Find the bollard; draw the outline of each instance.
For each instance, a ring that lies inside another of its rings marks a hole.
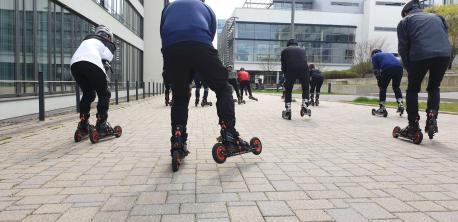
[[[328,93],[331,94],[332,92],[331,87],[331,83],[328,83]]]
[[[127,102],[131,101],[130,100],[130,85],[129,81],[126,81],[127,96]]]
[[[153,96],[155,96],[155,83],[153,81],[153,85],[152,83],[153,87],[152,89],[153,93]]]
[[[142,94],[144,100],[145,98],[145,82],[142,82],[142,90],[143,88],[142,92],[143,96]]]
[[[136,86],[136,97],[135,95],[137,101],[138,99],[138,91],[139,85],[137,80],[135,84]]]
[[[75,86],[76,102],[76,112],[79,113],[80,111],[80,90],[78,85],[75,81]]]
[[[151,97],[151,82],[148,82],[148,97]]]
[[[117,105],[119,104],[119,100],[118,87],[118,81],[119,80],[115,79],[115,104]]]
[[[44,79],[43,72],[39,72],[38,75],[39,100],[39,119],[40,121],[44,121],[45,119],[45,109],[44,92]]]

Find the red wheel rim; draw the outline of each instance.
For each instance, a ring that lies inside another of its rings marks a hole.
[[[116,134],[119,136],[123,135],[122,134],[122,128],[121,127],[117,127],[116,130]]]
[[[414,143],[416,144],[420,144],[421,143],[421,139],[422,139],[420,134],[418,133],[417,132]]]
[[[226,158],[224,154],[225,149],[224,146],[219,146],[217,149],[217,156],[219,160],[224,160]]]
[[[94,132],[92,135],[93,141],[97,142],[99,140],[99,136],[97,132]]]
[[[262,150],[262,146],[260,140],[255,140],[254,143],[256,148],[256,152],[260,153]]]

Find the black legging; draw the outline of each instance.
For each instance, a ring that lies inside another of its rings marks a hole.
[[[240,93],[239,86],[238,88],[238,83],[236,79],[229,79],[228,82],[233,88],[236,93],[237,97],[237,98],[241,98]]]
[[[252,98],[252,93],[251,88],[250,81],[240,81],[240,85],[241,97],[239,97],[243,100],[244,91],[247,90],[250,98],[251,96]]]
[[[386,100],[386,95],[388,86],[391,80],[392,82],[392,87],[395,94],[395,96],[397,100],[398,101],[403,98],[402,93],[400,86],[403,74],[403,68],[401,67],[396,67],[394,68],[390,68],[386,69],[381,72],[381,76],[377,78],[378,82],[379,92],[379,101],[382,105]]]
[[[200,90],[202,87],[203,85],[204,90],[204,94],[202,99],[205,101],[207,100],[209,92],[209,88],[207,84],[204,83],[204,82],[197,78],[194,79],[195,85],[196,86],[195,93],[196,99],[200,98]]]
[[[95,99],[97,93],[98,100],[97,107],[97,113],[102,116],[107,116],[111,94],[110,90],[108,86],[108,82],[106,74],[96,65],[92,63],[85,61],[74,63],[71,67],[72,74],[75,80],[84,93],[80,102],[80,113],[85,114],[89,113],[91,104]]]
[[[190,98],[189,93],[189,85],[193,76],[193,72],[197,72],[200,76],[216,94],[217,100],[216,104],[217,112],[220,122],[231,123],[225,127],[233,128],[235,124],[235,119],[234,104],[231,89],[228,83],[228,73],[226,69],[222,64],[218,56],[217,50],[210,46],[195,42],[184,42],[177,43],[164,49],[163,52],[166,74],[171,83],[173,96],[173,105],[171,111],[171,121],[172,129],[179,125],[186,126],[188,118],[188,107]]]
[[[435,111],[439,111],[440,95],[440,85],[443,78],[448,67],[450,61],[450,57],[439,57],[418,61],[411,61],[408,65],[408,87],[406,97],[408,118],[410,123],[415,122],[417,118],[419,119],[420,117],[418,113],[418,94],[421,89],[421,84],[427,72],[429,71],[429,76],[427,89],[428,93],[427,109],[426,111],[434,110]]]
[[[315,75],[311,77],[310,88],[310,95],[313,100],[315,94],[316,92],[316,99],[319,99],[322,85],[324,80],[324,78],[323,76]]]
[[[291,103],[292,99],[292,95],[291,95],[294,84],[296,81],[296,79],[299,79],[299,81],[302,87],[302,99],[304,100],[308,100],[309,96],[309,75],[307,72],[303,73],[298,72],[300,73],[285,73],[285,85],[284,83],[285,89],[285,103]]]

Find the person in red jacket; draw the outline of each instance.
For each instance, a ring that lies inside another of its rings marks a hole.
[[[242,92],[241,95],[241,99],[243,102],[243,92],[246,90],[248,90],[249,95],[249,99],[253,100],[258,101],[258,99],[254,97],[253,97],[250,84],[250,76],[248,72],[243,68],[242,67],[238,73],[238,79],[240,83],[240,91]]]

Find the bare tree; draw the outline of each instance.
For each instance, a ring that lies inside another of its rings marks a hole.
[[[371,54],[372,50],[375,49],[379,49],[384,50],[386,46],[386,39],[382,38],[376,38],[378,39],[374,39],[357,43],[355,47],[354,58],[354,70],[364,78],[367,74],[372,73]]]
[[[261,59],[262,62],[260,64],[261,69],[266,72],[264,73],[269,76],[274,76],[274,72],[280,61],[279,60],[278,56],[271,54],[265,54]]]

